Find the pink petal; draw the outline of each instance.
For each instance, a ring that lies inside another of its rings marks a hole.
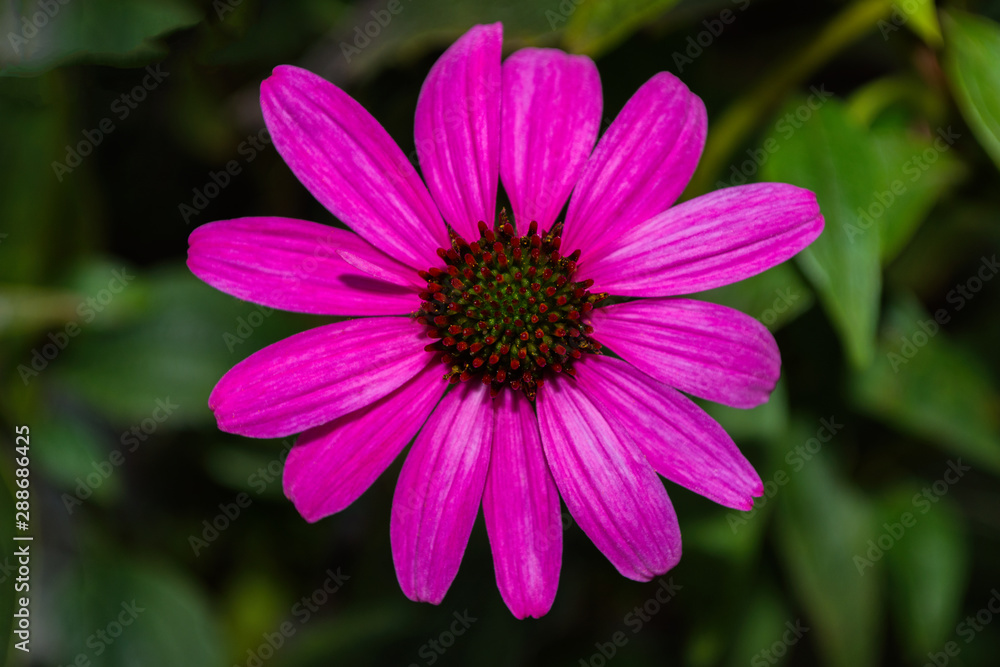
[[[249,217],[210,223],[196,228],[189,237],[188,267],[197,277],[223,292],[254,303],[289,311],[330,315],[388,315],[415,312],[421,306],[417,291],[422,288],[415,271],[390,259],[353,233],[312,222],[276,217]],[[339,252],[349,248],[386,268],[380,280],[356,269],[342,259]]]
[[[476,25],[449,47],[432,68],[422,87],[416,108],[415,141],[421,167],[433,197],[445,219],[457,233],[471,242],[479,238],[477,223],[482,220],[492,225],[495,213],[499,165],[499,145],[502,24]]]
[[[261,104],[267,126],[276,147],[295,175],[320,203],[367,241],[393,257],[419,270],[438,265],[437,247],[450,247],[446,228],[427,190],[413,166],[382,126],[357,102],[343,91],[315,74],[293,66],[280,66],[261,85]]]
[[[354,319],[314,328],[279,341],[255,353],[232,368],[218,383],[208,399],[221,430],[253,437],[266,438],[281,437],[317,426],[370,404],[394,390],[422,370],[435,356],[423,350],[428,341],[423,330],[413,319],[404,317]]]
[[[393,558],[400,585],[404,593],[413,600],[440,603],[456,575],[479,508],[489,465],[494,416],[488,387],[478,382],[470,382],[456,387],[443,398],[418,436],[404,463],[394,495],[390,527]]]
[[[662,72],[651,78],[630,99],[601,139],[589,160],[571,198],[566,218],[562,246],[566,254],[580,248],[584,260],[597,255],[602,246],[671,206],[684,189],[694,171],[704,145],[707,125],[706,112],[703,102],[672,74]]]
[[[618,359],[588,354],[583,361],[575,365],[580,389],[600,402],[619,424],[631,434],[653,468],[663,476],[725,506],[743,510],[752,509],[754,496],[759,496],[764,492],[759,476],[722,427],[690,400],[675,390],[657,382]]]
[[[584,266],[581,272],[595,281],[593,292],[604,291],[619,295],[652,297],[688,294],[732,283],[757,274],[788,259],[810,244],[822,231],[824,223],[814,193],[795,186],[775,183],[762,183],[722,189],[683,203],[641,224],[608,247],[609,252]]]
[[[557,49],[525,48],[509,56],[502,67],[503,97],[501,116],[501,177],[512,206],[516,227],[523,235],[532,219],[545,231],[555,222],[584,167],[598,134],[602,109],[602,94],[599,74],[592,60],[585,56],[569,55]]]
[[[538,423],[530,402],[520,391],[505,391],[495,400],[496,418],[490,465],[483,497],[483,511],[494,559],[498,588],[506,604],[517,619],[531,616],[539,618],[550,610],[557,590],[562,550],[562,525],[558,491],[544,457],[538,429]]]
[[[762,323],[740,312],[724,306],[688,299],[642,299],[636,301],[599,308],[591,312],[591,322],[595,329],[594,337],[637,368],[663,383],[702,398],[740,408],[751,408],[766,402],[780,375],[780,353],[772,335]]]
[[[642,582],[670,569],[679,561],[681,554],[680,533],[675,514],[663,485],[626,430],[609,420],[603,409],[570,378],[562,375],[544,386],[537,396],[539,424],[545,455],[559,491],[571,514],[586,534],[624,576]]]
[[[405,279],[407,286],[418,291],[426,289],[426,281],[421,281],[413,269],[395,262],[366,243],[361,247],[343,247],[337,250],[337,255],[347,264],[363,276],[385,282],[395,283]],[[396,269],[404,269],[400,272]]]
[[[289,453],[285,463],[283,481],[285,493],[305,519],[312,522],[342,510],[354,502],[392,462],[417,433],[449,385],[441,379],[442,372],[439,364],[431,363],[400,388],[367,406],[303,433]]]

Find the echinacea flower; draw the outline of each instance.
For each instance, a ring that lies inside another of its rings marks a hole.
[[[552,49],[522,48],[501,64],[502,26],[474,26],[440,57],[424,83],[416,107],[415,144],[424,180],[382,126],[347,93],[308,71],[283,65],[262,83],[261,101],[267,127],[278,152],[305,187],[354,233],[311,222],[270,216],[212,222],[192,232],[188,265],[205,282],[242,299],[289,311],[353,317],[291,336],[247,357],[221,379],[208,399],[222,431],[269,439],[302,432],[285,463],[284,490],[306,520],[315,521],[350,506],[413,440],[396,486],[389,528],[399,584],[410,599],[439,603],[455,578],[481,503],[501,595],[516,617],[542,616],[554,601],[562,555],[560,496],[577,524],[625,577],[646,581],[674,567],[682,554],[678,522],[660,475],[730,508],[749,509],[763,490],[759,477],[722,428],[682,392],[743,409],[765,403],[778,378],[781,359],[774,339],[762,324],[736,310],[680,296],[739,281],[789,259],[818,236],[824,224],[813,193],[790,185],[767,183],[728,188],[673,206],[694,172],[706,138],[705,105],[669,72],[656,74],[633,95],[601,138],[602,90],[593,61]],[[510,201],[512,220],[496,212],[499,180]]]

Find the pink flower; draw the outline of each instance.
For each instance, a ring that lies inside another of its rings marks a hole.
[[[455,577],[481,503],[501,594],[516,617],[541,616],[552,607],[563,551],[560,495],[578,525],[624,576],[642,581],[664,573],[679,561],[682,544],[676,516],[658,474],[726,506],[746,510],[763,491],[759,477],[721,427],[681,392],[745,409],[765,402],[779,377],[779,350],[766,328],[740,311],[679,296],[742,280],[790,258],[818,236],[824,224],[813,193],[786,184],[758,184],[724,189],[672,207],[694,171],[707,133],[704,104],[673,75],[659,72],[639,89],[596,144],[603,103],[598,71],[590,59],[549,49],[525,48],[501,62],[502,27],[475,26],[444,53],[423,84],[416,111],[415,140],[425,182],[381,125],[345,92],[307,71],[283,65],[262,84],[262,111],[275,146],[304,186],[355,234],[312,222],[273,217],[245,218],[210,223],[192,233],[188,267],[205,282],[239,298],[290,311],[356,317],[293,335],[250,356],[223,376],[209,399],[221,430],[266,439],[302,432],[285,465],[284,491],[309,522],[340,511],[357,499],[415,437],[397,483],[391,518],[391,541],[398,580],[407,597],[439,604]],[[496,218],[498,180],[509,196],[514,222]]]

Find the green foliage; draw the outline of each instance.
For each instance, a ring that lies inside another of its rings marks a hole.
[[[568,0],[555,10],[549,9],[547,15],[553,25],[560,25],[569,14],[564,41],[569,51],[598,56],[611,49],[652,19],[656,18],[678,3],[678,0],[612,0],[608,1],[586,0]]]
[[[918,483],[892,491],[883,504],[882,514],[885,522],[899,535],[901,526],[907,529],[898,540],[899,548],[894,545],[886,554],[891,608],[896,627],[903,636],[912,661],[919,662],[929,653],[936,651],[949,640],[960,611],[962,592],[966,583],[969,556],[960,513],[945,496],[935,504],[920,501],[921,495],[928,487],[921,489]],[[899,522],[911,515],[914,525],[908,528]]]
[[[502,665],[823,665],[830,667],[922,664],[956,638],[956,626],[984,605],[997,581],[1000,455],[1000,278],[996,277],[1000,199],[1000,33],[986,2],[942,7],[940,25],[935,2],[876,0],[819,3],[667,0],[377,0],[158,0],[14,2],[0,18],[0,417],[7,440],[20,423],[32,432],[32,608],[38,665],[70,664],[83,651],[95,665],[243,665],[288,620],[295,630],[264,664],[308,667],[333,664]],[[184,266],[189,227],[177,210],[235,159],[242,171],[200,207],[194,223],[252,215],[283,215],[337,224],[295,179],[272,145],[248,161],[237,146],[260,129],[259,84],[277,64],[294,63],[319,71],[364,104],[409,154],[413,148],[413,109],[424,75],[442,50],[473,23],[504,23],[505,53],[524,46],[558,47],[595,57],[605,91],[603,130],[640,83],[662,70],[674,71],[707,104],[710,140],[687,198],[740,179],[789,182],[815,191],[827,226],[818,241],[794,259],[739,283],[692,295],[740,310],[771,328],[782,352],[782,377],[767,403],[749,411],[698,401],[730,434],[762,479],[763,493],[749,513],[723,507],[668,482],[684,540],[682,563],[664,576],[683,588],[636,627],[661,584],[618,577],[566,510],[560,589],[551,613],[539,620],[513,620],[496,589],[488,534],[478,523],[452,589],[438,607],[405,599],[394,576],[388,525],[399,460],[351,508],[313,525],[303,520],[283,493],[279,468],[294,437],[257,441],[220,432],[206,402],[217,380],[238,361],[288,335],[333,320],[261,309],[204,285]],[[166,66],[172,75],[67,173],[57,168],[150,66]],[[13,464],[7,447],[0,466],[0,635],[11,637]],[[145,610],[98,657],[87,639],[113,621],[133,599]],[[293,610],[340,566],[351,578],[303,621]],[[965,664],[985,664],[1000,651],[995,620],[959,657]],[[42,5],[59,8],[29,39],[21,35]],[[467,633],[441,640],[463,610],[478,619]],[[8,642],[0,647],[0,663],[20,667],[29,663]],[[162,422],[153,417],[159,401],[178,406]],[[800,637],[788,634],[799,620],[808,630]],[[735,20],[715,23],[725,9]]]
[[[814,296],[812,291],[796,271],[790,263],[783,263],[748,279],[701,293],[695,297],[730,307],[753,316],[763,323],[772,331],[777,330],[808,310],[813,303]]]
[[[955,185],[964,172],[964,168],[951,152],[953,143],[959,139],[952,126],[940,128],[930,136],[913,135],[903,128],[892,127],[875,129],[871,134],[882,171],[880,182],[884,184],[877,194],[889,193],[895,198],[877,228],[880,240],[880,254],[883,265],[889,262],[899,254],[946,190]]]
[[[57,2],[40,4],[30,0],[21,0],[20,12],[7,14],[12,24],[3,31],[7,38],[2,51],[0,74],[15,75],[36,74],[73,59],[84,58],[101,62],[126,63],[164,56],[167,50],[156,40],[162,35],[198,22],[202,16],[184,0],[98,0]]]
[[[853,398],[859,408],[899,428],[924,438],[952,454],[963,456],[1000,474],[1000,414],[996,409],[1000,396],[991,375],[967,352],[950,342],[945,327],[959,313],[946,307],[932,314],[926,313],[911,299],[900,299],[890,304],[877,359],[865,372],[857,375],[852,385]]]
[[[443,49],[474,24],[503,23],[506,43],[552,43],[566,20],[558,7],[546,8],[531,0],[485,0],[481,2],[468,2],[464,0],[428,0],[416,2],[399,0],[399,11],[381,26],[375,13],[387,11],[380,7],[376,9],[360,6],[345,14],[339,26],[339,37],[335,52],[329,53],[329,60],[348,71],[353,76],[366,77],[387,66],[399,64],[436,49]],[[573,7],[571,0],[565,0],[568,6]]]
[[[930,46],[935,48],[940,47],[943,41],[940,24],[938,19],[936,3],[931,0],[915,0],[908,4],[900,11],[902,5],[895,5],[897,13],[904,17],[909,28]]]
[[[1000,167],[1000,69],[996,66],[1000,59],[1000,25],[988,19],[952,9],[945,13],[946,55],[945,66],[958,103],[965,118],[983,146],[995,162]]]
[[[4,283],[39,283],[51,268],[60,249],[46,242],[59,229],[62,234],[72,233],[66,228],[72,219],[64,217],[65,189],[61,189],[48,166],[47,157],[55,156],[60,146],[65,100],[56,82],[49,80],[8,80],[0,91],[0,142],[3,147],[4,160],[0,160],[0,180],[5,183],[4,196],[0,198],[0,220],[32,220],[33,225],[19,224],[16,235],[3,239],[5,260],[0,263],[0,280]],[[0,315],[0,329],[7,327],[11,318]],[[20,252],[9,252],[13,246]]]
[[[99,556],[77,562],[58,584],[53,596],[60,603],[49,611],[57,622],[50,650],[70,661],[83,654],[94,663],[113,667],[125,667],[139,663],[153,667],[173,667],[177,665],[213,667],[224,662],[219,631],[201,592],[185,577],[171,568],[160,565],[125,561]]]
[[[787,125],[790,135],[777,153],[764,165],[762,180],[792,183],[809,189],[816,193],[826,224],[820,238],[798,256],[799,265],[817,291],[820,300],[841,337],[849,359],[857,367],[867,366],[873,358],[881,285],[878,230],[864,227],[857,211],[869,209],[876,192],[872,185],[879,182],[878,157],[865,130],[853,122],[840,102],[829,99],[814,111],[807,100],[795,100],[778,117],[794,119]],[[808,114],[808,121],[799,121]]]
[[[793,476],[778,514],[778,541],[795,593],[815,628],[825,664],[834,667],[863,667],[877,663],[880,640],[881,592],[878,572],[859,573],[853,558],[865,552],[867,540],[878,535],[872,509],[867,501],[845,485],[829,457],[821,455]],[[797,436],[792,442],[802,442],[811,436],[810,429],[800,424],[793,433]]]
[[[710,415],[720,423],[735,440],[757,439],[769,442],[780,439],[787,432],[789,416],[788,398],[785,384],[779,381],[768,402],[749,410],[734,408],[705,401],[702,405]]]
[[[740,625],[737,629],[737,635],[730,663],[731,667],[744,667],[747,662],[746,656],[757,656],[760,651],[769,649],[787,631],[786,623],[790,622],[794,624],[794,618],[782,598],[771,588],[762,586],[744,608],[744,614]],[[766,664],[768,659],[762,658]]]
[[[175,427],[213,423],[206,399],[215,383],[235,363],[265,345],[301,329],[286,315],[229,297],[205,285],[183,267],[170,267],[136,279],[120,296],[142,302],[132,322],[103,332],[88,332],[54,364],[55,382],[80,396],[115,423],[133,424],[149,416],[157,401],[169,398],[180,406],[169,422]],[[93,322],[107,321],[106,312]],[[263,323],[256,327],[250,325],[250,320]]]

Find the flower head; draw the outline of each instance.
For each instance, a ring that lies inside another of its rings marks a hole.
[[[285,464],[284,489],[306,520],[314,521],[348,507],[411,442],[392,501],[391,540],[398,580],[407,597],[439,603],[455,577],[481,504],[501,595],[516,617],[542,616],[553,603],[562,560],[561,498],[580,527],[625,577],[645,581],[674,567],[682,554],[678,522],[659,475],[731,508],[750,509],[762,481],[723,429],[681,392],[741,408],[765,403],[779,375],[779,351],[767,328],[739,311],[680,296],[738,281],[790,258],[818,236],[824,224],[812,192],[772,183],[728,188],[673,206],[695,169],[705,141],[706,113],[701,101],[670,73],[656,74],[636,92],[597,142],[603,103],[598,71],[590,59],[551,49],[524,48],[501,62],[502,28],[498,24],[474,27],[444,53],[423,84],[416,110],[415,139],[423,179],[381,125],[344,91],[305,70],[281,66],[261,85],[264,117],[277,150],[307,189],[354,233],[303,220],[261,217],[212,222],[192,233],[188,265],[199,278],[236,297],[289,311],[354,317],[294,335],[250,356],[224,375],[208,400],[222,430],[259,438],[302,433]],[[499,181],[511,202],[512,218],[496,211]]]

